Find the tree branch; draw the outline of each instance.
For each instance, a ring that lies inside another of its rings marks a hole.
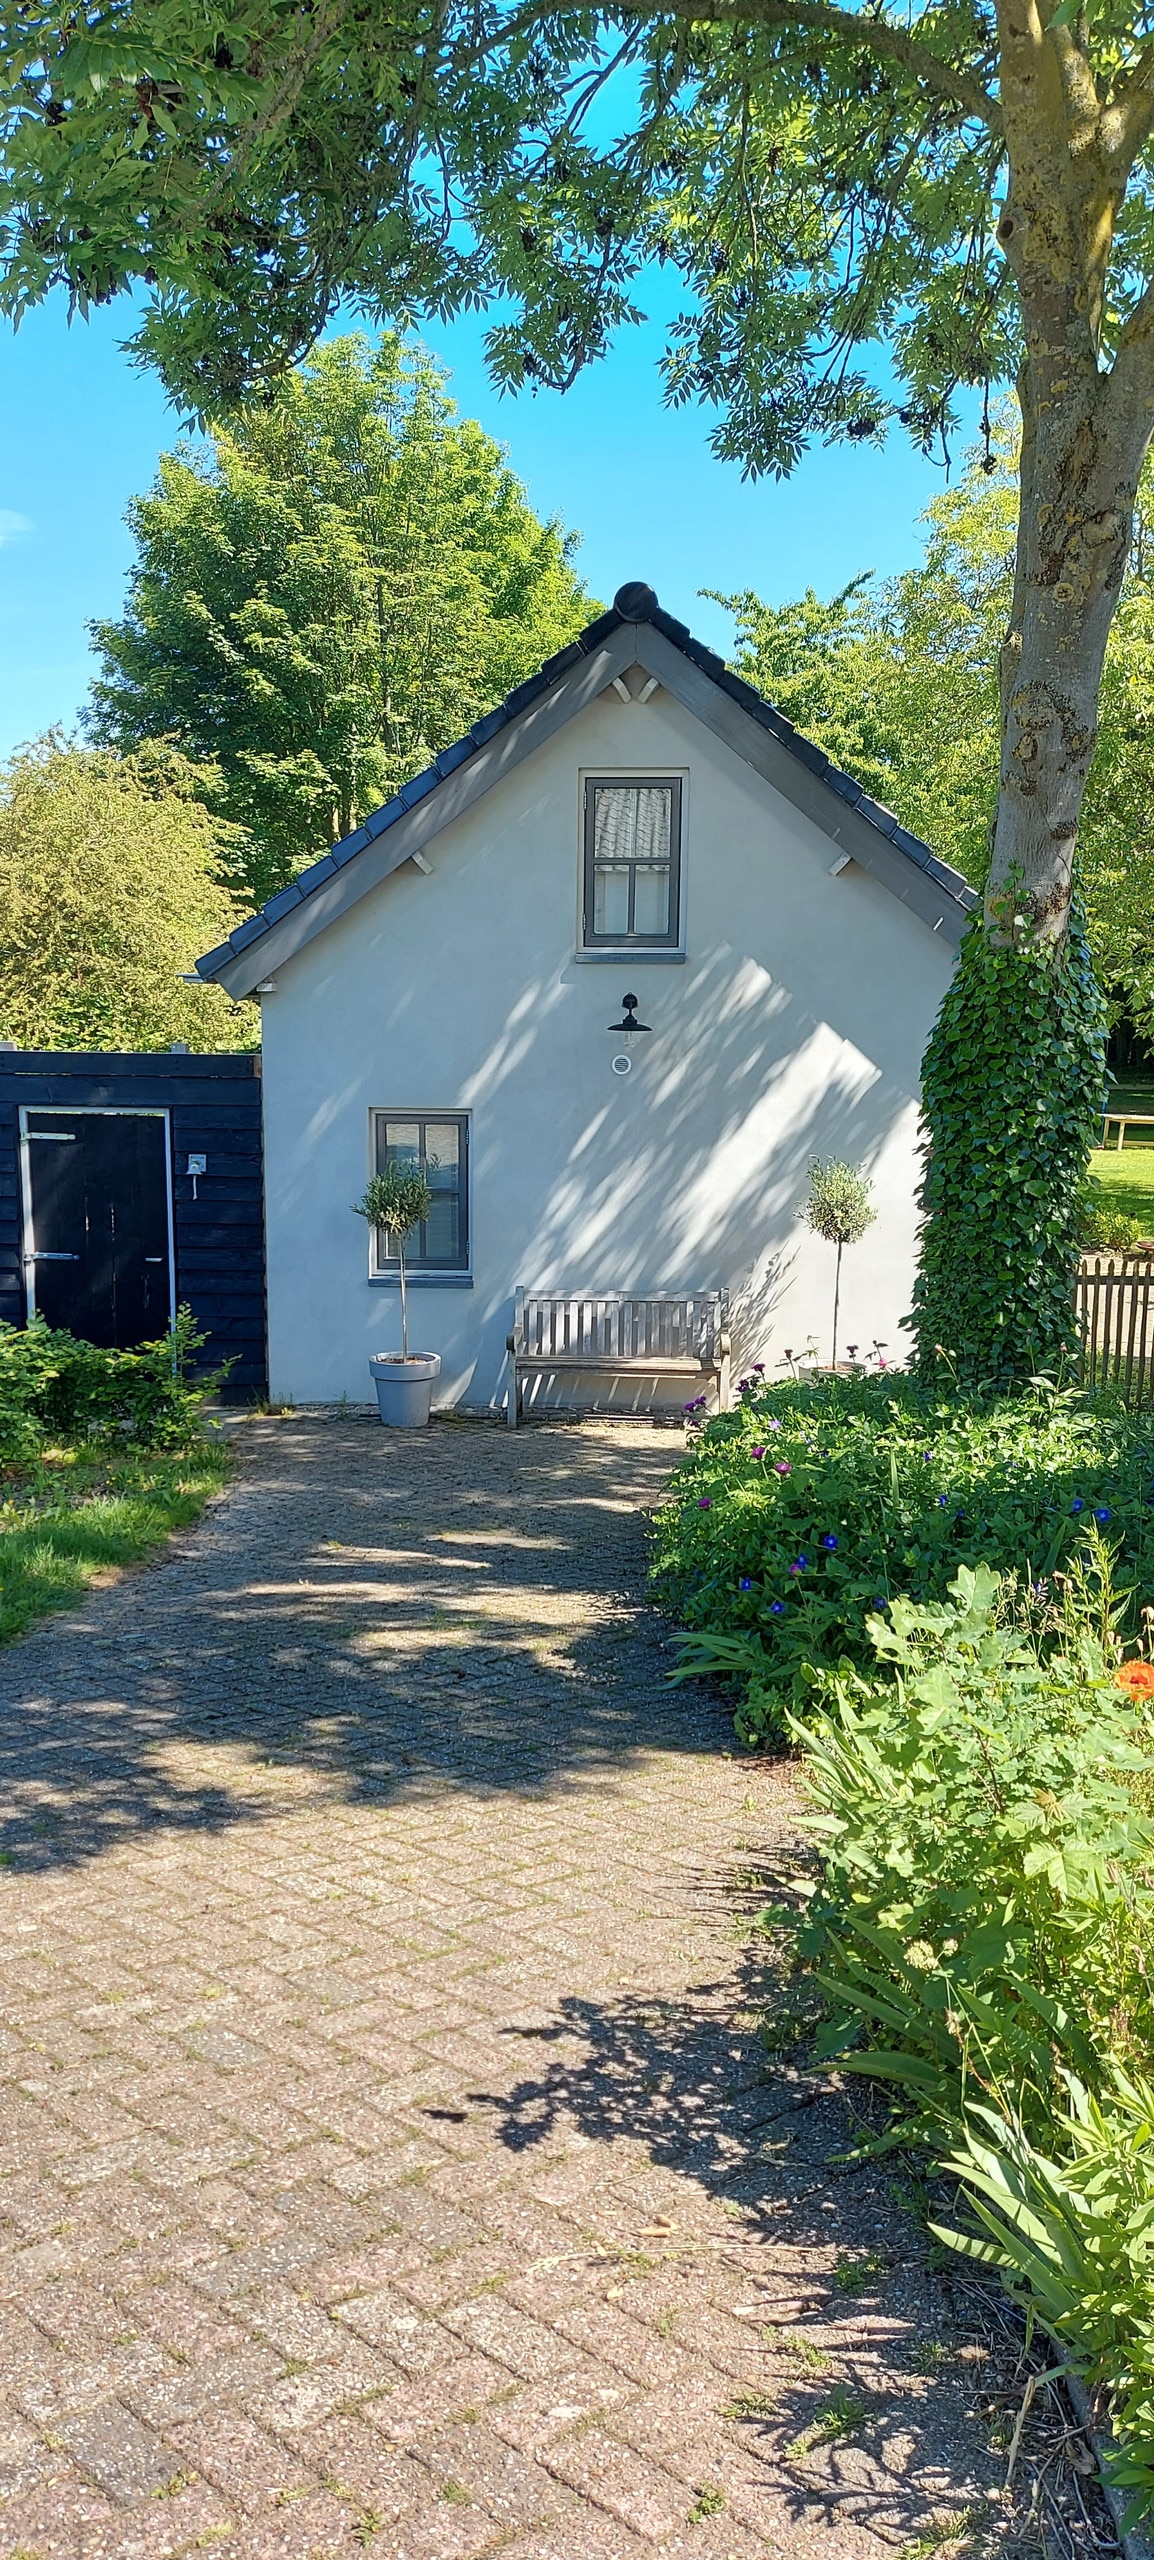
[[[677,17],[702,25],[754,25],[766,28],[791,27],[831,35],[878,58],[898,63],[934,94],[955,105],[996,132],[1001,132],[1001,107],[976,75],[939,57],[917,37],[877,16],[835,6],[832,0],[609,0],[608,15],[650,18]]]

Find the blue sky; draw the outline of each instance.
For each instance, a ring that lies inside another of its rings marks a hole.
[[[655,364],[661,336],[654,326],[632,328],[571,392],[499,400],[486,381],[480,322],[426,331],[427,342],[452,371],[454,397],[506,445],[539,513],[558,513],[584,536],[579,559],[588,586],[606,602],[627,577],[648,579],[667,607],[725,652],[733,626],[698,590],[752,588],[779,602],[811,585],[826,594],[863,569],[891,574],[920,556],[919,514],[943,478],[896,434],[884,453],[846,447],[811,452],[789,483],[750,483],[708,451],[709,419],[697,410],[665,410]],[[122,517],[129,498],[150,485],[159,453],[175,440],[178,424],[157,381],[131,367],[118,346],[131,324],[127,306],[69,326],[63,303],[52,303],[0,337],[0,755],[53,723],[74,723],[93,671],[85,624],[119,611],[132,547]]]

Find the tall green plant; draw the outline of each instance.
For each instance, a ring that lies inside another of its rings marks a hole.
[[[354,1213],[366,1219],[372,1227],[392,1234],[397,1242],[402,1323],[402,1359],[408,1360],[405,1246],[410,1235],[428,1217],[434,1196],[427,1181],[418,1169],[396,1162],[372,1178],[360,1202],[354,1205]]]
[[[1080,1207],[1090,1151],[1096,1141],[1105,1087],[1105,1010],[1092,968],[1081,911],[1076,905],[1064,943],[1000,949],[975,926],[969,931],[923,1062],[923,1103],[929,1138],[920,1202],[924,1217],[912,1320],[921,1375],[929,1381],[944,1363],[960,1381],[1006,1388],[1055,1367],[1074,1347],[1074,1275],[1079,1243]]]

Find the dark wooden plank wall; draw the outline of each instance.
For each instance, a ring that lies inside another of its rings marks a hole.
[[[165,1107],[171,1115],[177,1301],[187,1304],[208,1338],[204,1358],[211,1365],[230,1357],[234,1362],[225,1392],[231,1399],[261,1396],[267,1389],[260,1055],[156,1053],[96,1054],[0,1050],[0,1320],[23,1325],[26,1314],[22,1246],[19,1158],[19,1107]],[[187,1165],[189,1153],[203,1153],[209,1161],[195,1200]]]

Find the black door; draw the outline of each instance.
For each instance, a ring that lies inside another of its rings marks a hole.
[[[101,1346],[127,1348],[166,1334],[170,1321],[167,1155],[167,1119],[160,1115],[36,1110],[26,1113],[32,1225],[28,1302],[48,1322]]]

